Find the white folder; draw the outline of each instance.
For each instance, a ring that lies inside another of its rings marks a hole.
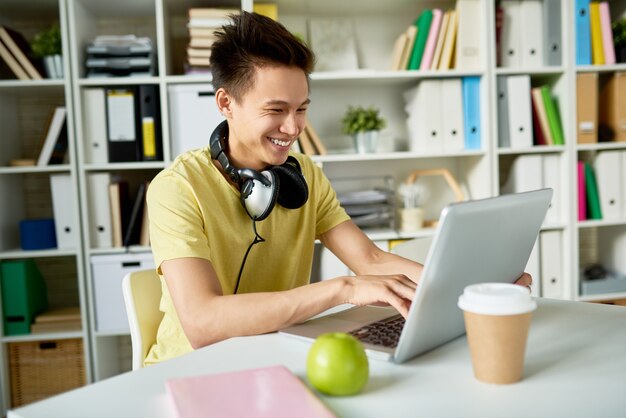
[[[82,90],[83,108],[83,135],[85,158],[86,163],[108,163],[108,152],[106,120],[105,93],[104,88],[87,88]]]
[[[540,260],[539,239],[538,237],[532,250],[528,261],[524,271],[530,274],[532,277],[531,295],[535,297],[541,296],[541,277]]]
[[[57,241],[57,248],[62,249],[73,249],[78,247],[78,231],[77,218],[75,208],[75,199],[73,191],[72,180],[70,174],[52,174],[50,177],[50,184],[54,216],[55,230]]]
[[[483,55],[484,54],[481,39],[481,35],[486,24],[483,12],[481,11],[482,4],[480,0],[457,0],[456,8],[458,20],[458,25],[456,41],[457,43],[456,47],[455,68],[462,70],[475,70],[482,69]]]
[[[186,151],[204,147],[208,145],[210,136],[213,130],[224,118],[218,110],[212,86],[205,84],[183,84],[168,86],[169,96],[169,105],[171,117],[171,153],[172,159]]]
[[[504,13],[500,41],[501,55],[501,67],[510,68],[520,68],[522,63],[521,59],[522,37],[524,31],[521,20],[521,6],[519,0],[502,0],[501,5]]]
[[[442,125],[443,145],[445,151],[461,151],[465,149],[464,118],[463,109],[462,80],[459,78],[441,79],[441,105]]]
[[[623,215],[623,202],[622,191],[623,187],[620,177],[620,173],[623,169],[622,160],[622,151],[603,151],[597,153],[594,162],[594,167],[598,189],[603,218],[607,220],[612,219],[620,219]]]
[[[542,156],[543,170],[543,187],[550,188],[554,190],[551,202],[544,221],[544,224],[551,224],[558,223],[561,218],[561,209],[562,211],[561,196],[562,191],[561,184],[561,173],[560,154],[547,154]]]
[[[545,231],[540,233],[541,275],[541,291],[542,297],[548,298],[561,299],[564,297],[563,275],[561,243],[561,232],[557,230]]]
[[[514,160],[506,183],[502,188],[502,193],[516,193],[529,191],[543,188],[543,163],[541,155],[521,155]]]
[[[439,153],[443,152],[443,147],[441,109],[441,80],[424,80],[418,84],[417,90],[408,92],[405,96],[408,100],[406,109],[409,115],[408,122],[408,129],[410,137],[410,150],[422,153]]]
[[[533,146],[533,138],[531,108],[531,91],[530,78],[527,74],[526,75],[512,76],[507,77],[508,108],[509,120],[509,135],[511,148],[524,148]]]
[[[88,188],[89,230],[90,242],[91,248],[112,248],[112,230],[109,197],[108,189],[111,182],[111,175],[108,173],[95,173],[87,176],[88,180]]]
[[[520,11],[522,28],[521,37],[521,62],[523,68],[536,68],[544,65],[544,45],[543,22],[543,0],[522,0]]]

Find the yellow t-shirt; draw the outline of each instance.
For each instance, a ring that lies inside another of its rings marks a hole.
[[[185,153],[176,159],[171,166],[157,175],[151,183],[147,195],[150,224],[150,239],[157,270],[160,275],[163,294],[160,304],[164,316],[158,330],[157,341],[148,354],[144,364],[150,364],[174,357],[193,350],[184,333],[175,310],[160,268],[162,261],[186,257],[204,258],[210,261],[217,274],[224,294],[232,294],[245,252],[255,237],[250,219],[241,204],[239,191],[227,181],[210,159],[209,147]],[[310,278],[315,239],[335,226],[349,219],[338,201],[330,183],[319,167],[303,154],[292,154],[299,161],[309,188],[308,202],[300,209],[287,209],[276,204],[268,218],[257,223],[257,232],[267,241],[254,245],[248,257],[241,278],[238,293],[278,291],[286,290],[307,284]]]

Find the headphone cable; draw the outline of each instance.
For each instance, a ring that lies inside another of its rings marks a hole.
[[[240,282],[241,277],[245,263],[250,252],[253,246],[258,243],[265,242],[265,239],[258,234],[256,227],[256,218],[253,218],[253,229],[255,236],[253,242],[249,246],[246,252],[239,270],[238,276],[234,292],[234,294],[237,294],[238,289]]]

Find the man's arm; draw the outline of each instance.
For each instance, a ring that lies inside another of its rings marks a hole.
[[[327,309],[343,303],[366,304],[382,303],[392,305],[406,316],[415,291],[415,285],[403,275],[371,276],[364,276],[357,280],[353,277],[341,277],[292,289],[287,291],[230,295],[224,295],[216,273],[208,260],[197,258],[181,258],[162,262],[161,268],[175,308],[184,331],[192,347],[197,348],[235,336],[254,335],[275,331],[292,324],[301,322]]]

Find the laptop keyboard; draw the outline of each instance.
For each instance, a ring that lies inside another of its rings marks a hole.
[[[368,324],[348,333],[365,343],[380,345],[391,348],[395,348],[397,345],[406,320],[401,315],[397,315],[390,318],[386,318],[382,320]]]

